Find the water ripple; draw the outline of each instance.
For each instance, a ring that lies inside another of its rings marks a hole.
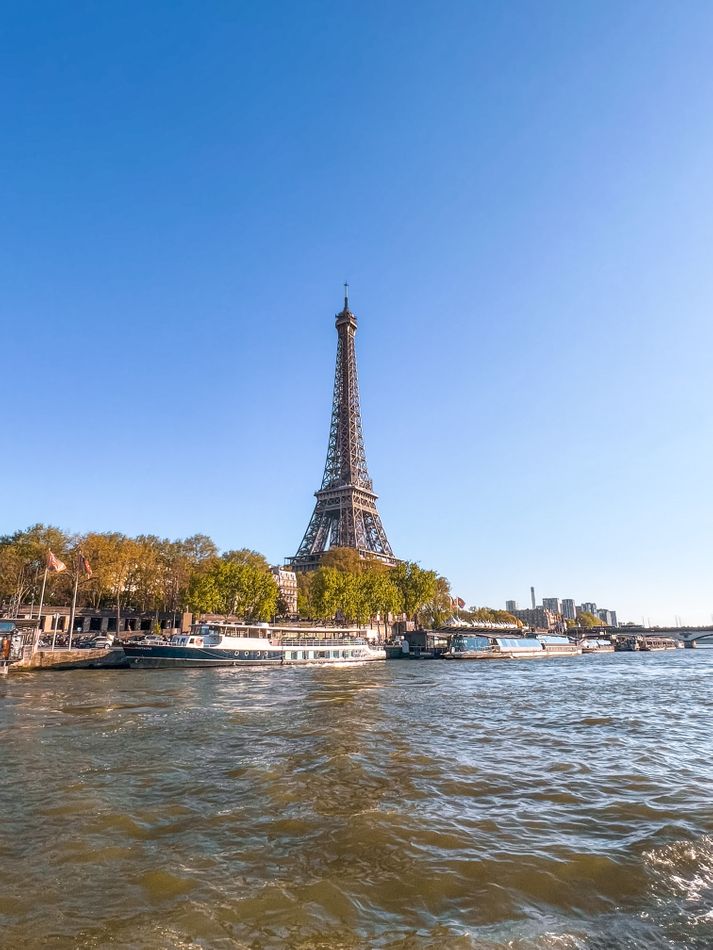
[[[713,947],[713,740],[706,716],[712,697],[713,650],[644,656],[613,656],[518,664],[389,663],[342,669],[128,673],[90,671],[6,678],[0,685],[2,768],[0,851],[0,948],[54,948],[323,948],[411,950],[434,947],[593,950]]]

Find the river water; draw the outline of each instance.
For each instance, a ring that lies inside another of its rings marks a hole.
[[[10,948],[359,948],[597,948],[713,948],[713,649],[644,655],[626,654],[508,663],[388,662],[344,669],[152,671],[86,671],[12,675],[0,681],[0,946]]]

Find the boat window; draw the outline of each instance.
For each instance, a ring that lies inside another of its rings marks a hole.
[[[501,648],[515,651],[520,650],[538,651],[542,649],[542,645],[539,640],[532,638],[497,638],[496,642]]]
[[[491,646],[489,638],[482,636],[473,636],[457,635],[452,638],[451,648],[452,652],[464,652],[482,650],[486,650]]]

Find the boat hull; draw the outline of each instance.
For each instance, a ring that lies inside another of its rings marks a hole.
[[[536,649],[520,649],[516,651],[492,651],[488,650],[476,651],[465,651],[454,653],[443,653],[443,658],[451,660],[501,660],[542,659],[558,657],[568,657],[581,655],[582,650],[575,647],[571,649]]]
[[[134,668],[163,669],[217,667],[327,666],[347,666],[386,659],[386,652],[382,650],[370,650],[366,653],[351,649],[348,655],[330,657],[305,655],[315,651],[275,648],[264,650],[224,650],[207,648],[174,646],[148,646],[139,644],[124,647],[129,665]]]
[[[282,652],[278,650],[270,651],[259,651],[253,650],[241,651],[213,650],[209,648],[195,648],[175,646],[127,646],[124,649],[131,667],[154,669],[161,668],[189,668],[229,666],[281,666],[283,661]]]

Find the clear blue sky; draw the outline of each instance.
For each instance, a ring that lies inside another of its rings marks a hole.
[[[0,532],[47,520],[63,527],[183,536],[203,530],[223,547],[254,546],[273,560],[295,553],[310,514],[326,451],[340,286],[348,277],[355,312],[366,447],[384,524],[396,553],[445,573],[468,603],[502,606],[506,597],[569,596],[618,609],[624,619],[711,621],[713,347],[713,5],[707,2],[299,3],[23,3],[5,3],[0,48],[2,147],[0,154],[1,405]]]

